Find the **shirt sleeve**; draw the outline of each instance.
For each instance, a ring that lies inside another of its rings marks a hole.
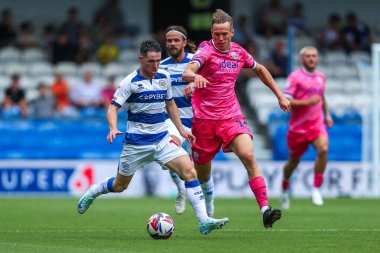
[[[207,46],[202,46],[204,47],[199,47],[197,51],[195,52],[193,57],[191,61],[189,62],[194,62],[198,63],[200,67],[207,61],[210,55],[209,50]]]
[[[242,50],[244,56],[243,59],[244,59],[244,63],[243,68],[250,68],[254,69],[256,66],[256,62],[253,58],[251,54],[249,54],[244,48],[243,51]]]
[[[131,83],[128,81],[127,80],[123,80],[118,89],[115,91],[114,96],[111,103],[120,108],[123,106],[123,105],[131,95],[133,93]]]
[[[297,85],[296,79],[292,76],[294,75],[289,75],[286,81],[286,86],[284,92],[283,92],[285,97],[291,99],[293,99],[295,96]]]
[[[168,78],[167,81],[168,82],[167,89],[166,100],[171,100],[173,99],[173,95],[171,82],[171,78]]]

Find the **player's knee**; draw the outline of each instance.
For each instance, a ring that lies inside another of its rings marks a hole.
[[[244,153],[240,155],[240,159],[242,160],[243,164],[248,165],[250,165],[254,163],[255,161],[254,156],[251,152],[248,152]]]
[[[321,156],[327,156],[328,150],[328,145],[322,145],[318,150],[318,155]]]
[[[191,180],[195,180],[197,178],[197,174],[195,169],[192,167],[187,167],[189,168],[182,169],[181,174],[181,178],[186,181]]]

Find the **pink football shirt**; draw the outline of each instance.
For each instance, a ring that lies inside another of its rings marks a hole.
[[[307,72],[304,68],[296,70],[289,75],[287,79],[287,87],[284,92],[285,96],[291,99],[302,100],[308,99],[314,95],[318,95],[321,96],[321,100],[318,104],[307,106],[302,106],[292,107],[291,116],[289,123],[289,131],[300,133],[305,133],[311,130],[320,128],[324,126],[323,103],[322,99],[324,92],[326,78],[324,74],[318,71],[311,73]]]
[[[230,44],[230,48],[228,52],[222,52],[215,47],[212,40],[202,42],[192,59],[191,62],[196,62],[201,66],[197,73],[201,75],[209,81],[206,88],[195,88],[192,98],[192,102],[194,117],[202,119],[209,119],[218,120],[230,118],[242,114],[234,89],[237,76],[242,68],[253,68],[257,65],[253,58],[244,48],[233,42]]]

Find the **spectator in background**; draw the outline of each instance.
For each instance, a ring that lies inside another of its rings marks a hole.
[[[39,93],[38,97],[34,99],[29,103],[29,107],[34,118],[37,119],[45,119],[52,118],[54,115],[55,99],[53,98],[49,92],[49,88],[44,83],[40,83],[38,87],[38,91]]]
[[[71,99],[73,104],[76,108],[81,109],[85,107],[100,107],[102,104],[101,94],[101,90],[97,83],[96,84],[93,80],[93,75],[91,71],[88,70],[84,72],[83,77],[83,81],[80,82],[74,85],[72,90],[71,93]]]
[[[0,47],[3,47],[13,45],[15,41],[16,37],[16,32],[13,25],[12,18],[12,13],[10,9],[4,9],[2,12],[1,16],[0,31]]]
[[[107,108],[109,107],[114,96],[116,90],[115,85],[115,78],[114,76],[110,76],[108,79],[108,83],[107,86],[102,89],[101,93],[103,101],[103,105]]]
[[[260,32],[267,37],[269,37],[272,35],[285,35],[287,30],[288,18],[286,10],[282,7],[281,2],[280,0],[271,0],[268,6],[261,13],[261,25]]]
[[[96,55],[99,62],[104,65],[117,59],[117,58],[119,54],[119,49],[117,45],[115,44],[113,35],[108,35],[106,38],[105,42],[98,48]]]
[[[343,39],[344,47],[347,53],[354,51],[366,51],[370,53],[372,40],[368,26],[364,24],[359,22],[356,16],[353,12],[349,12],[346,17],[346,25],[343,29]]]
[[[69,43],[67,35],[64,33],[60,33],[56,38],[56,39],[53,44],[52,53],[52,63],[56,64],[56,63],[64,61],[74,61],[75,59],[76,54],[78,50],[78,47],[70,44]]]
[[[80,64],[90,61],[93,55],[94,47],[94,46],[86,30],[84,29],[82,29],[82,30],[79,37],[79,42],[78,49],[76,53],[75,59],[76,63]]]
[[[331,13],[329,17],[328,25],[324,28],[322,30],[319,36],[318,42],[320,47],[322,51],[326,51],[327,50],[332,51],[341,50],[343,47],[341,33],[341,19],[339,15],[335,13]]]
[[[292,13],[290,17],[289,24],[296,28],[296,33],[300,35],[309,35],[310,33],[308,23],[304,15],[303,6],[300,2],[295,2],[292,9]]]
[[[58,32],[66,34],[68,39],[68,43],[73,46],[77,47],[79,43],[79,36],[81,28],[84,26],[80,20],[79,22],[79,12],[77,8],[75,7],[70,7],[67,13],[67,19],[60,27]]]
[[[270,57],[266,65],[267,68],[274,78],[282,77],[286,77],[287,76],[287,72],[288,56],[286,50],[286,46],[284,41],[280,40],[276,42],[275,47],[271,52]]]
[[[119,6],[119,0],[107,0],[105,4],[100,8],[96,11],[96,16],[100,14],[102,16],[106,19],[110,26],[110,31],[107,31],[116,35],[122,32],[126,27],[124,20],[126,15],[123,12]]]
[[[64,79],[62,74],[58,72],[55,75],[55,79],[51,87],[51,91],[56,101],[55,108],[56,112],[61,112],[68,108],[70,105],[69,91],[69,87],[67,83]]]
[[[56,35],[55,34],[55,28],[53,24],[49,23],[49,24],[44,25],[41,37],[40,36],[40,41],[39,43],[41,48],[51,57],[53,45],[55,40]]]
[[[5,90],[5,96],[3,106],[4,111],[5,115],[10,116],[17,116],[21,114],[25,119],[28,115],[28,109],[25,97],[25,93],[23,89],[20,88],[20,76],[17,74],[13,74],[11,77],[11,83],[10,87]]]
[[[30,21],[25,21],[21,23],[19,32],[16,39],[17,43],[16,44],[22,49],[30,48],[39,46],[38,45],[38,41],[37,37],[33,34],[33,29],[32,25]]]
[[[248,23],[247,17],[243,15],[242,15],[240,16],[239,16],[237,25],[235,26],[234,27],[234,34],[233,41],[239,44],[244,45],[248,44],[251,40],[253,42],[255,34],[254,30]]]
[[[105,39],[107,35],[111,33],[110,31],[111,31],[109,23],[106,17],[103,13],[97,13],[94,17],[92,24],[89,29],[89,35],[95,46],[97,48],[102,44]]]

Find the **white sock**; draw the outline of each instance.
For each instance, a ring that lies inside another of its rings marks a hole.
[[[214,184],[212,176],[210,176],[209,180],[201,185],[202,191],[205,197],[206,207],[208,215],[213,215],[214,213]]]
[[[263,215],[264,213],[268,208],[269,210],[269,206],[263,206],[260,210]]]
[[[204,200],[204,196],[201,189],[200,184],[198,180],[194,180],[189,182],[185,182],[185,187],[187,195],[187,197],[193,208],[195,212],[197,219],[199,223],[205,221],[208,217],[206,210],[205,202]]]
[[[179,192],[185,192],[185,189],[184,184],[182,180],[177,173],[173,172],[174,171],[169,170],[169,172],[173,182],[176,184],[178,191]]]
[[[109,177],[103,180],[93,188],[91,189],[91,193],[96,197],[97,197],[102,194],[106,194],[110,192],[114,192],[112,185],[112,184],[115,179],[115,177]]]

